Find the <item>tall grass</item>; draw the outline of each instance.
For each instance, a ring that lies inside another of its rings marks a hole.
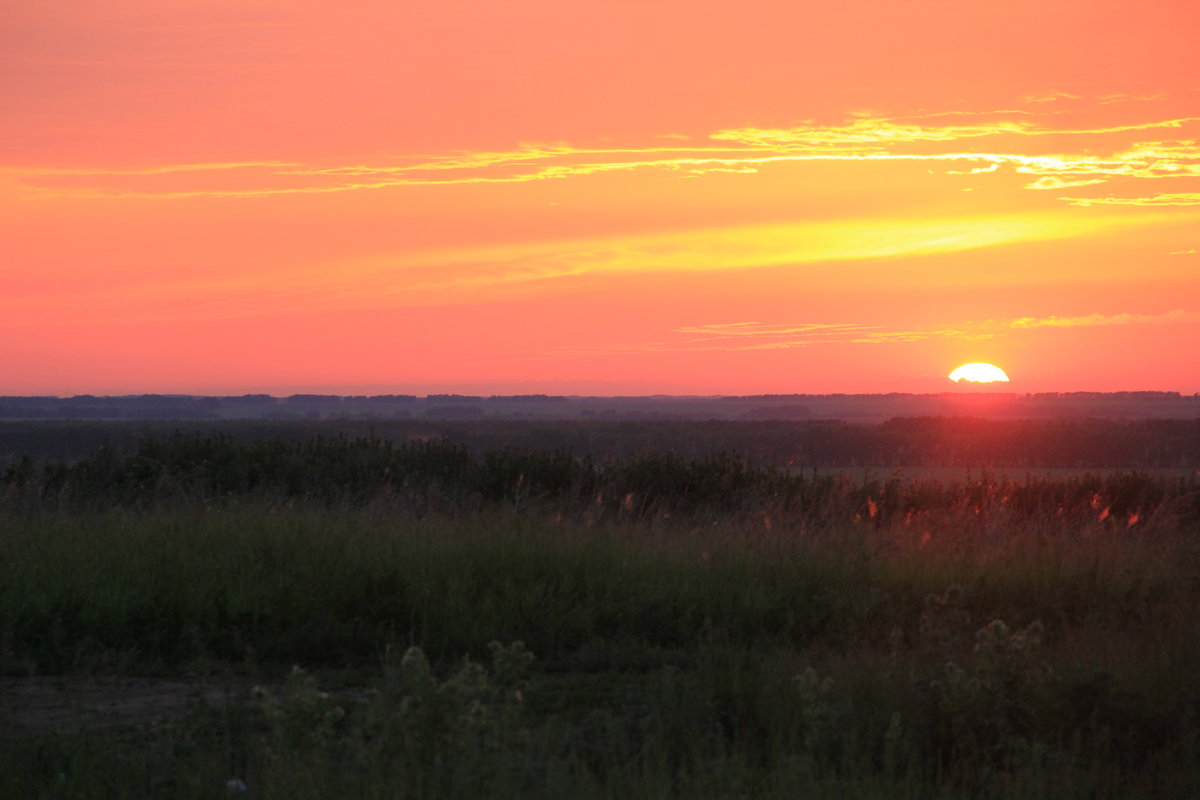
[[[565,451],[498,450],[476,455],[449,441],[421,441],[398,444],[378,439],[270,440],[240,445],[225,435],[205,438],[178,433],[166,439],[147,439],[129,453],[106,446],[73,462],[41,461],[25,456],[0,474],[0,509],[99,511],[115,508],[197,507],[253,498],[342,508],[375,505],[391,511],[454,516],[491,508],[549,510],[586,521],[610,520],[652,522],[680,516],[686,521],[758,519],[819,529],[866,517],[878,527],[894,523],[938,525],[941,518],[961,517],[965,511],[1005,529],[1033,524],[1056,527],[1063,517],[1072,526],[1092,521],[1131,526],[1160,513],[1185,526],[1200,521],[1200,475],[1168,477],[1132,472],[1058,478],[1001,479],[985,471],[965,482],[871,477],[858,482],[840,474],[809,475],[754,464],[735,454],[719,453],[690,461],[673,452],[651,452],[601,464]]]
[[[229,683],[241,699],[147,731],[112,735],[93,731],[9,741],[0,762],[0,795],[25,797],[220,797],[229,779],[244,780],[255,797],[1154,797],[1195,795],[1200,744],[1200,647],[1193,624],[1200,609],[1200,543],[1195,482],[1131,475],[957,483],[792,476],[718,458],[693,463],[663,455],[598,467],[557,454],[505,453],[483,458],[430,446],[387,455],[381,473],[368,446],[318,442],[296,450],[199,448],[186,458],[158,460],[154,481],[141,455],[102,454],[68,467],[31,463],[9,474],[0,524],[0,667],[7,674],[191,674]],[[446,470],[402,467],[408,459],[432,458]],[[256,473],[256,457],[282,459]],[[251,695],[254,682],[284,687]]]

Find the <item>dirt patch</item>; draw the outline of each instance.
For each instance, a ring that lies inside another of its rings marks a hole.
[[[231,687],[222,688],[190,681],[140,678],[0,678],[0,732],[7,734],[22,734],[141,725],[181,716],[201,704],[218,707],[234,701],[236,690]]]

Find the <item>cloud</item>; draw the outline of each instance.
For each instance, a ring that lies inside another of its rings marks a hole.
[[[884,152],[885,146],[918,142],[945,142],[1003,134],[1020,134],[1028,132],[1029,123],[1022,121],[1004,121],[966,125],[944,126],[928,126],[898,123],[887,117],[863,117],[845,125],[833,126],[801,125],[782,129],[743,128],[720,130],[710,135],[710,139],[767,148],[783,147],[816,150],[850,150],[865,155],[874,152]]]
[[[750,350],[773,349],[788,349],[818,343],[849,341],[861,336],[870,335],[878,326],[849,323],[778,323],[739,322],[735,323],[718,323],[684,327],[673,330],[677,334],[685,334],[687,338],[665,343],[656,343],[656,349]]]
[[[727,340],[737,343],[733,346],[720,349],[754,349],[804,346],[817,343],[889,343],[917,341],[932,338],[992,338],[995,333],[985,331],[955,328],[911,329],[890,330],[878,325],[867,325],[856,323],[768,323],[745,322],[741,323],[721,323],[677,328],[676,333],[696,334],[703,338],[690,340],[711,343]],[[738,342],[739,339],[759,340],[752,343]]]
[[[1083,186],[1097,184],[1107,182],[1102,179],[1086,179],[1072,180],[1064,179],[1052,176],[1046,176],[1026,185],[1026,189],[1043,190],[1049,190]]]
[[[734,322],[732,323],[717,323],[683,327],[675,330],[681,333],[690,333],[722,337],[787,337],[799,334],[816,335],[840,334],[850,330],[865,330],[878,326],[867,326],[845,323],[785,323],[781,324],[752,322]]]
[[[939,328],[935,329],[899,330],[873,332],[852,340],[852,343],[874,344],[895,343],[907,343],[936,338],[950,338],[968,340],[977,340],[993,338],[999,334],[991,331],[969,328]]]
[[[336,270],[321,262],[290,268],[283,283],[277,271],[243,272],[223,279],[220,285],[176,285],[162,288],[163,301],[204,296],[251,296],[265,291],[290,308],[322,307],[327,308],[399,307],[462,297],[464,291],[525,286],[588,276],[720,272],[784,267],[796,269],[814,284],[850,284],[833,270],[806,269],[810,265],[956,252],[1008,243],[1060,239],[1115,230],[1130,221],[1101,215],[1067,217],[1043,214],[995,215],[923,220],[870,218],[685,229],[646,234],[520,242],[405,251],[338,262]],[[109,297],[107,305],[120,306],[120,297]],[[944,286],[945,275],[929,278]],[[1148,222],[1144,215],[1135,224]],[[970,274],[960,278],[971,283]]]
[[[1028,136],[1100,135],[1159,129],[1177,129],[1198,121],[1200,117],[1185,117],[1123,125],[1083,128],[1045,128],[1026,120],[1000,120],[963,125],[933,126],[899,123],[895,117],[873,116],[867,115],[843,125],[823,126],[808,124],[779,129],[739,128],[718,131],[710,135],[711,139],[765,147],[809,148],[814,150],[827,149],[870,148],[867,152],[876,152],[886,145],[932,142],[946,142],[977,138],[1009,135]]]
[[[703,141],[670,134],[653,136],[641,147],[583,147],[564,142],[520,144],[511,149],[401,155],[367,163],[335,164],[256,161],[158,165],[129,169],[32,167],[5,167],[3,171],[44,194],[97,198],[261,198],[291,194],[319,194],[456,185],[521,183],[583,179],[602,174],[656,170],[671,177],[697,178],[716,174],[752,175],[779,164],[869,162],[945,164],[947,174],[977,176],[1017,173],[1035,177],[1024,188],[1037,191],[1088,186],[1114,179],[1200,180],[1200,117],[1177,117],[1106,126],[1040,125],[1028,108],[989,112],[949,110],[905,117],[859,113],[838,124],[805,123],[781,128],[740,127],[716,130]],[[1196,192],[1183,191],[1118,198],[1065,197],[1060,200],[1073,206],[1112,205],[1195,205]],[[1130,142],[1132,133],[1180,131],[1180,138]],[[1071,142],[1071,151],[1046,152],[1064,142]],[[951,124],[930,123],[937,118],[954,118]]]
[[[1001,161],[996,160],[983,167],[978,167],[968,170],[947,170],[946,174],[966,175],[985,174],[995,172],[999,170]]]
[[[1146,197],[1123,197],[1075,198],[1064,197],[1060,198],[1072,205],[1082,207],[1088,207],[1100,205],[1137,206],[1195,206],[1200,205],[1200,192],[1185,192],[1183,193],[1163,193]]]
[[[1167,97],[1165,93],[1157,93],[1146,95],[1133,95],[1122,93],[1115,93],[1104,95],[1097,98],[1097,102],[1105,105],[1128,102],[1149,102]]]
[[[1200,178],[1200,148],[1193,142],[1154,142],[1140,143],[1130,148],[1119,150],[1105,157],[1057,155],[1025,156],[1011,155],[998,157],[1015,165],[1017,173],[1036,174],[1068,180],[1083,180],[1090,176],[1104,179],[1118,177],[1146,179],[1175,178]],[[1026,188],[1043,188],[1030,183]]]
[[[821,345],[880,344],[904,344],[936,339],[981,340],[999,337],[1012,330],[1200,322],[1200,312],[1174,310],[1158,314],[1123,313],[1114,315],[1096,314],[1072,317],[1025,317],[1007,320],[969,321],[953,325],[922,328],[897,328],[854,322],[792,322],[788,323],[730,322],[701,324],[675,328],[669,332],[672,338],[649,342],[602,346],[596,349],[607,351],[740,351],[790,349]]]
[[[453,286],[524,282],[590,274],[718,271],[956,252],[1014,242],[1061,239],[1107,231],[1131,222],[1111,217],[1058,217],[1042,213],[914,220],[904,218],[818,221],[683,230],[653,234],[452,249],[380,259],[372,269],[416,288],[449,288]],[[447,277],[446,265],[453,265],[453,279]]]
[[[909,343],[934,338],[963,338],[972,339],[991,338],[995,333],[943,328],[933,329],[887,329],[882,326],[853,323],[823,323],[817,322],[783,323],[734,322],[686,326],[669,331],[671,338],[654,341],[601,346],[594,349],[610,352],[745,351],[794,349],[818,345]]]
[[[1165,313],[1153,314],[1124,313],[1112,315],[1095,314],[1083,316],[1067,317],[1052,316],[1039,318],[1023,317],[1008,321],[1008,327],[1016,329],[1085,327],[1180,323],[1200,320],[1200,312],[1177,309]]]
[[[156,319],[210,313],[216,306],[231,314],[262,308],[265,296],[274,312],[296,312],[401,308],[461,301],[465,297],[533,288],[541,292],[547,282],[586,277],[659,274],[693,274],[785,267],[810,285],[846,289],[862,279],[858,271],[821,268],[816,265],[956,252],[1016,242],[1041,241],[1111,232],[1123,226],[1158,220],[1158,215],[1143,214],[1133,220],[1105,215],[1042,214],[992,215],[924,220],[871,218],[686,229],[646,234],[533,241],[411,250],[337,261],[336,266],[323,261],[225,273],[218,277],[179,278],[165,274],[154,284],[100,286],[70,294],[72,305],[88,309],[95,319],[128,318],[130,307],[152,307]],[[754,329],[749,323],[691,333],[711,340],[720,332],[723,347],[790,347],[827,337],[876,342],[951,335],[950,329],[889,331],[857,324]],[[922,276],[900,275],[884,264],[869,268],[879,288],[900,280],[907,286],[981,285],[989,277],[965,272],[949,279],[942,271]],[[23,310],[32,316],[62,306],[60,293],[25,302]],[[962,328],[960,335],[979,335],[989,331]]]
[[[1022,99],[1028,103],[1049,103],[1061,100],[1072,100],[1079,99],[1080,95],[1073,94],[1065,91],[1054,91],[1039,95],[1028,95]]]

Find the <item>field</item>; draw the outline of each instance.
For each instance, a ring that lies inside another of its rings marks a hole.
[[[383,423],[398,420],[444,421],[449,420],[565,421],[570,420],[786,420],[839,419],[878,422],[899,417],[942,416],[969,416],[1003,419],[1105,418],[1156,419],[1190,418],[1200,413],[1200,397],[1172,392],[1115,392],[1029,393],[995,392],[984,383],[976,387],[956,386],[954,391],[931,394],[781,394],[742,396],[646,396],[608,397],[532,395],[480,396],[458,394],[347,396],[303,394],[275,397],[263,394],[235,396],[137,395],[114,397],[0,397],[0,420],[248,420],[296,421],[371,420]]]
[[[340,798],[443,797],[717,798],[828,797],[1146,798],[1200,796],[1200,478],[1196,473],[1200,434],[1195,421],[1032,423],[925,419],[856,427],[823,423],[446,423],[395,423],[387,429],[345,423],[166,426],[48,423],[0,425],[0,673],[0,797]]]

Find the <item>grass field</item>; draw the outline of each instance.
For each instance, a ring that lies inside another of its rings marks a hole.
[[[1200,795],[1200,639],[1200,482],[1193,476],[1138,473],[966,478],[790,474],[716,456],[694,461],[659,453],[597,465],[561,452],[503,451],[477,456],[438,442],[389,446],[367,441],[241,444],[180,436],[123,454],[103,450],[75,462],[18,461],[0,483],[0,666],[6,678],[0,717],[0,797],[611,797],[615,798],[904,797],[1183,797]],[[82,712],[41,725],[18,700],[20,688],[57,675],[67,688],[113,677],[194,687],[197,700],[163,719],[147,714],[100,727]]]

